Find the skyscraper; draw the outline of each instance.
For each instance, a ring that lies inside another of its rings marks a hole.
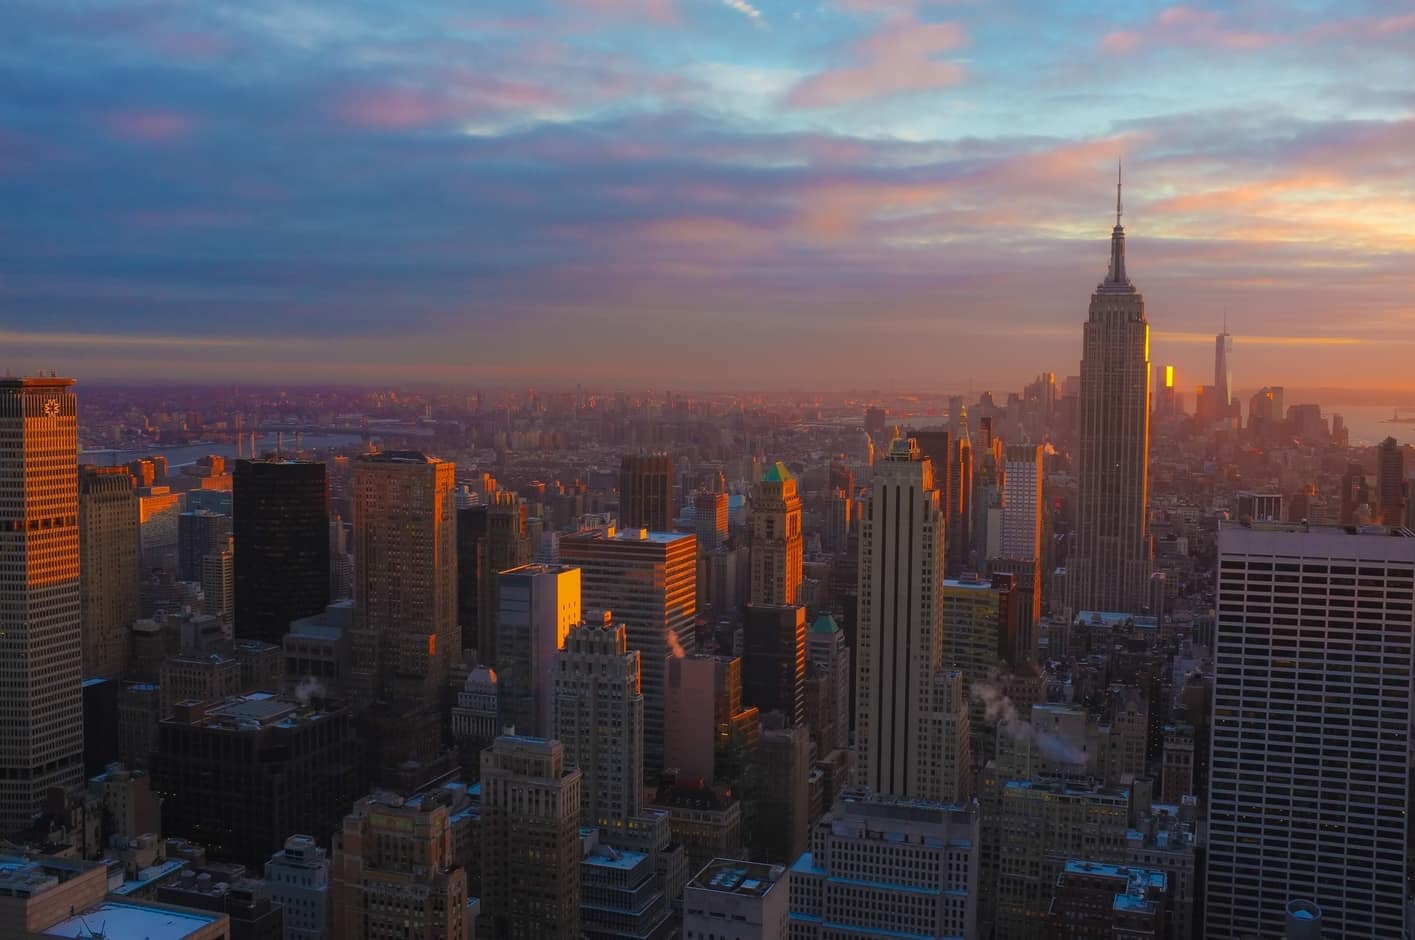
[[[695,648],[694,620],[696,613],[696,538],[690,534],[655,532],[634,528],[618,531],[611,527],[563,536],[560,543],[561,563],[580,567],[583,610],[608,610],[627,628],[629,648],[641,652],[641,681],[645,705],[645,765],[650,770],[660,770],[664,745],[664,694],[666,666],[670,657],[691,653]]]
[[[457,654],[460,636],[456,620],[456,581],[454,464],[417,452],[387,452],[361,455],[355,468],[355,611],[352,635],[356,698],[364,702],[384,696],[409,698],[433,705],[444,688],[448,660]]]
[[[751,569],[751,588],[749,602],[755,605],[789,606],[797,603],[803,572],[802,508],[796,480],[785,465],[778,461],[768,468],[761,482],[754,486],[751,511],[752,539],[750,551]]]
[[[267,459],[237,461],[233,478],[233,562],[236,636],[278,644],[293,620],[321,613],[329,601],[329,495],[325,464],[306,461]]]
[[[1001,557],[1033,560],[1040,558],[1044,526],[1044,452],[1040,445],[1008,445],[1005,450],[1005,468],[1003,525],[1001,551]]]
[[[551,737],[554,718],[556,656],[571,628],[581,620],[581,571],[574,567],[545,565],[525,565],[498,573],[498,694],[502,725],[512,725],[520,735]]]
[[[480,594],[477,604],[478,629],[476,646],[480,660],[484,665],[500,666],[496,641],[498,637],[497,616],[499,609],[497,573],[526,564],[533,558],[527,523],[528,506],[514,493],[504,490],[494,490],[488,494],[486,532],[481,544],[475,585]]]
[[[1117,214],[1111,240],[1111,256],[1108,274],[1092,296],[1084,337],[1081,371],[1078,510],[1077,529],[1067,573],[1071,609],[1140,613],[1148,604],[1151,551],[1146,529],[1150,404],[1149,327],[1145,315],[1143,298],[1125,274],[1125,234],[1121,222],[1120,187],[1117,183]]]
[[[725,492],[704,492],[694,496],[695,530],[700,551],[707,553],[715,550],[727,540],[729,528],[729,495]]]
[[[871,497],[861,519],[858,618],[856,627],[858,780],[876,793],[913,797],[929,787],[918,746],[925,711],[932,699],[933,682],[941,657],[945,539],[945,522],[929,461],[923,460],[913,439],[895,438],[887,455],[876,464]]]
[[[563,746],[558,741],[518,736],[502,736],[482,754],[482,784],[481,837],[484,915],[492,923],[493,936],[518,940],[575,940],[579,937],[582,781],[581,771],[566,766]]]
[[[1228,333],[1225,322],[1224,330],[1215,336],[1215,368],[1214,391],[1221,414],[1226,414],[1232,400],[1232,381],[1230,357],[1232,352],[1232,336]]]
[[[643,528],[663,532],[671,531],[673,518],[673,458],[666,454],[629,454],[622,457],[620,475],[620,501],[619,518],[622,526]]]
[[[72,379],[51,377],[17,378],[0,378],[0,664],[0,824],[6,833],[27,827],[43,805],[48,787],[70,788],[83,781],[82,658],[78,463],[76,405]]]
[[[1388,437],[1377,447],[1377,490],[1376,495],[1380,521],[1389,526],[1401,526],[1405,524],[1409,485],[1405,474],[1405,450],[1393,437]]]
[[[1279,936],[1287,902],[1297,897],[1317,902],[1323,912],[1325,936],[1402,937],[1406,926],[1404,892],[1387,886],[1403,884],[1407,858],[1408,743],[1412,728],[1412,641],[1415,625],[1410,597],[1415,585],[1415,539],[1391,529],[1355,534],[1341,527],[1258,523],[1224,526],[1219,532],[1216,636],[1205,936]]]
[[[640,653],[628,648],[627,632],[622,625],[614,625],[607,614],[600,622],[587,622],[571,630],[557,659],[554,677],[555,699],[554,735],[564,745],[566,764],[580,768],[584,824],[611,831],[643,813],[643,730],[644,704],[639,678]]]
[[[209,554],[218,553],[225,549],[231,534],[231,517],[201,509],[181,513],[178,517],[178,540],[177,579],[181,581],[200,582],[204,559]]]
[[[129,661],[131,624],[140,616],[139,585],[140,576],[138,502],[133,478],[126,468],[83,465],[79,477],[79,533],[82,558],[81,568],[83,675],[117,677],[125,672]]]

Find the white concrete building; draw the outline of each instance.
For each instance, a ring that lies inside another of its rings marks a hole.
[[[1287,903],[1296,897],[1315,902],[1322,909],[1325,936],[1400,937],[1406,928],[1405,890],[1411,711],[1412,642],[1415,638],[1415,539],[1405,530],[1254,523],[1224,526],[1220,531],[1205,936],[1280,937]]]
[[[688,883],[684,898],[684,940],[786,940],[789,904],[789,872],[783,867],[738,860],[714,859]]]

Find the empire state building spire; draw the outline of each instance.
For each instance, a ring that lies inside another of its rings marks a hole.
[[[1104,290],[1134,290],[1125,271],[1125,233],[1121,223],[1122,215],[1122,189],[1121,166],[1118,161],[1117,174],[1116,220],[1111,237],[1111,257],[1106,279],[1100,287]]]

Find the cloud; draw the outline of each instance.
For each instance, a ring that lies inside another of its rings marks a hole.
[[[751,20],[758,25],[764,25],[761,11],[746,0],[722,0],[723,5],[740,13]]]
[[[920,23],[910,14],[901,14],[891,18],[874,32],[854,45],[849,54],[854,64],[821,72],[802,80],[786,96],[787,105],[799,108],[828,108],[907,93],[926,91],[955,86],[963,82],[966,73],[960,62],[938,58],[941,54],[955,50],[966,44],[966,34],[959,24],[951,22]]]
[[[1214,10],[1180,5],[1164,8],[1142,29],[1107,32],[1100,41],[1102,50],[1112,55],[1129,56],[1146,47],[1188,47],[1251,52],[1280,47],[1289,47],[1300,50],[1331,41],[1358,39],[1367,42],[1382,42],[1415,31],[1415,13],[1386,16],[1362,16],[1304,23],[1296,16],[1283,19],[1267,17],[1250,24],[1236,22],[1234,17]]]

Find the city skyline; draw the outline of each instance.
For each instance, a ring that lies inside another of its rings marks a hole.
[[[1017,387],[1043,369],[1067,376],[1080,359],[1078,306],[1102,261],[1110,167],[1125,157],[1131,262],[1141,267],[1156,323],[1151,361],[1174,365],[1187,392],[1213,370],[1207,349],[1228,314],[1237,391],[1320,376],[1330,387],[1407,390],[1412,188],[1411,14],[1391,3],[1315,4],[1277,18],[1259,4],[1051,9],[852,0],[817,5],[598,0],[526,7],[493,0],[473,10],[435,2],[410,10],[369,2],[335,14],[314,4],[176,8],[120,4],[61,10],[21,3],[2,17],[19,50],[0,67],[12,94],[0,114],[0,193],[16,210],[1,225],[15,247],[0,264],[0,335],[21,362],[95,379],[236,379],[248,381],[628,381],[671,387],[878,386],[936,369],[941,349],[968,369],[952,386]],[[719,349],[701,362],[676,350]],[[1052,41],[1016,42],[1030,28]]]

